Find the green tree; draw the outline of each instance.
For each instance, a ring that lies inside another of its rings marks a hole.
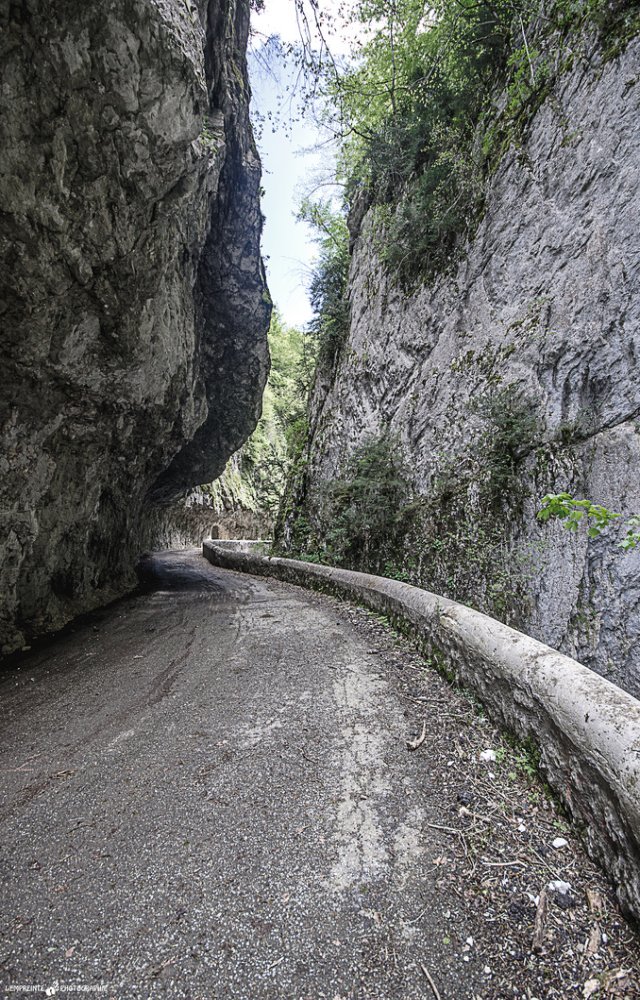
[[[349,251],[349,236],[344,213],[336,211],[330,201],[315,201],[306,198],[300,206],[298,217],[310,225],[318,250],[309,287],[309,294],[313,317],[307,330],[317,343],[319,363],[333,362],[348,333],[350,315],[347,288],[350,258]]]
[[[376,206],[381,257],[403,281],[421,280],[455,262],[482,215],[487,178],[511,144],[520,144],[529,121],[548,95],[556,78],[581,54],[580,32],[585,24],[599,32],[604,58],[613,57],[640,29],[638,0],[480,0],[354,0],[350,17],[360,23],[366,39],[343,65],[329,58],[319,22],[319,58],[314,61],[312,48],[306,43],[304,64],[315,80],[308,93],[324,95],[324,121],[341,143],[339,175],[350,202],[361,192]],[[319,7],[309,0],[315,15]],[[304,10],[306,0],[296,0]]]
[[[269,332],[269,345],[271,357],[271,370],[263,398],[262,416],[253,434],[217,482],[211,485],[210,490],[213,494],[226,495],[253,509],[273,517],[278,509],[299,437],[306,436],[306,415],[307,399],[316,363],[316,340],[307,333],[285,323],[277,309],[274,309]]]

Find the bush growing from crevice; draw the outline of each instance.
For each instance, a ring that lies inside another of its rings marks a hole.
[[[535,405],[514,385],[506,385],[485,393],[471,405],[470,411],[482,419],[487,428],[481,437],[480,447],[487,474],[482,490],[483,502],[487,509],[492,512],[508,509],[514,517],[519,515],[523,498],[520,487],[521,469],[522,460],[535,446],[540,430],[540,419]]]
[[[411,513],[412,490],[399,443],[394,437],[383,433],[364,442],[353,452],[340,474],[330,481],[305,494],[302,488],[296,505],[292,505],[278,535],[281,549],[291,555],[357,570],[396,576],[402,573],[403,543]]]
[[[530,582],[539,553],[520,551],[512,533],[530,493],[524,484],[526,461],[541,432],[539,417],[531,401],[515,386],[493,387],[474,405],[472,414],[482,422],[474,442],[456,455],[442,457],[427,494],[417,495],[398,440],[387,435],[369,440],[353,453],[340,475],[333,481],[302,495],[297,512],[290,513],[288,554],[376,573],[414,583],[493,615],[510,624],[523,624],[530,609]]]
[[[533,450],[541,432],[540,420],[534,405],[517,386],[491,387],[471,408],[471,413],[482,421],[482,427],[475,439],[462,454],[444,458],[434,475],[428,494],[419,500],[407,542],[408,549],[419,553],[420,561],[415,575],[420,584],[514,625],[523,624],[530,609],[529,582],[538,553],[520,551],[513,536],[514,528],[520,520],[530,490],[525,486],[527,457]]]
[[[530,609],[530,579],[539,553],[519,551],[513,537],[513,526],[518,523],[530,491],[524,486],[526,461],[540,436],[540,421],[532,402],[516,386],[492,387],[473,408],[472,414],[483,423],[473,443],[464,452],[442,459],[426,495],[417,495],[398,439],[386,434],[368,440],[355,450],[336,479],[309,491],[302,464],[297,502],[288,509],[286,543],[279,547],[285,554],[388,576],[423,586],[516,625],[523,623]]]
[[[350,457],[341,475],[325,486],[320,499],[323,544],[328,558],[342,566],[379,573],[400,563],[407,523],[411,490],[399,443],[394,437],[383,435],[366,440]]]

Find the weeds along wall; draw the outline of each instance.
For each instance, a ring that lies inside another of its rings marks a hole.
[[[540,496],[564,489],[627,514],[640,511],[640,388],[636,360],[640,351],[640,284],[637,225],[640,185],[637,140],[640,53],[637,5],[608,5],[609,23],[598,4],[557,4],[575,19],[556,32],[563,45],[533,46],[526,21],[522,22],[530,53],[494,104],[508,112],[511,129],[483,117],[478,134],[500,136],[499,153],[482,175],[481,210],[469,213],[445,264],[424,244],[414,252],[410,277],[393,264],[395,218],[410,205],[419,223],[430,224],[408,176],[399,179],[395,201],[389,198],[362,158],[362,184],[351,186],[350,267],[345,296],[349,321],[320,366],[310,401],[308,436],[298,456],[278,525],[279,546],[299,555],[400,577],[495,616],[564,651],[636,694],[640,693],[640,552],[620,553],[607,533],[596,540],[535,521]],[[531,59],[529,85],[520,79]],[[547,65],[542,86],[536,67]],[[521,114],[515,111],[518,78]]]

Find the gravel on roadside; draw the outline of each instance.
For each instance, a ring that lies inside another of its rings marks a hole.
[[[347,606],[347,614],[356,629],[370,638],[373,652],[379,653],[381,669],[402,698],[407,722],[407,752],[423,755],[425,775],[441,802],[441,819],[436,827],[448,836],[448,849],[433,860],[443,892],[454,893],[460,906],[450,914],[450,937],[442,943],[455,948],[461,962],[481,962],[486,984],[477,1000],[571,998],[640,998],[640,938],[621,912],[612,888],[599,868],[590,860],[575,828],[544,782],[535,747],[523,745],[495,726],[474,697],[450,684],[418,653],[413,642],[391,630],[388,620],[359,607]],[[416,915],[416,921],[429,918],[427,913]],[[429,970],[424,968],[425,982],[429,983]]]

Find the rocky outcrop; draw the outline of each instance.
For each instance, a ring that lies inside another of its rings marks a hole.
[[[640,118],[640,44],[636,37],[619,57],[603,62],[596,48],[565,75],[532,121],[521,149],[512,148],[491,180],[483,219],[463,262],[451,273],[408,295],[391,280],[375,254],[374,216],[370,211],[356,229],[350,282],[351,328],[328,384],[318,383],[313,401],[308,494],[333,478],[359,443],[384,431],[399,436],[423,517],[403,552],[415,583],[493,614],[573,656],[636,694],[640,693],[640,552],[623,555],[608,538],[595,539],[536,524],[536,500],[547,492],[567,489],[623,512],[640,512],[640,328],[640,282],[638,122]]]
[[[146,518],[144,545],[147,549],[174,549],[201,545],[205,539],[261,539],[270,538],[272,534],[272,523],[267,513],[260,510],[247,489],[241,475],[239,458],[237,452],[229,462],[223,474],[213,483],[195,488],[186,496],[172,503],[154,507]]]
[[[268,364],[266,337],[270,308],[260,257],[259,163],[249,124],[245,57],[249,12],[246,0],[145,0],[47,4],[0,2],[0,60],[3,104],[0,147],[0,361],[2,368],[0,483],[0,638],[4,653],[131,586],[148,510],[214,478],[256,425]]]

